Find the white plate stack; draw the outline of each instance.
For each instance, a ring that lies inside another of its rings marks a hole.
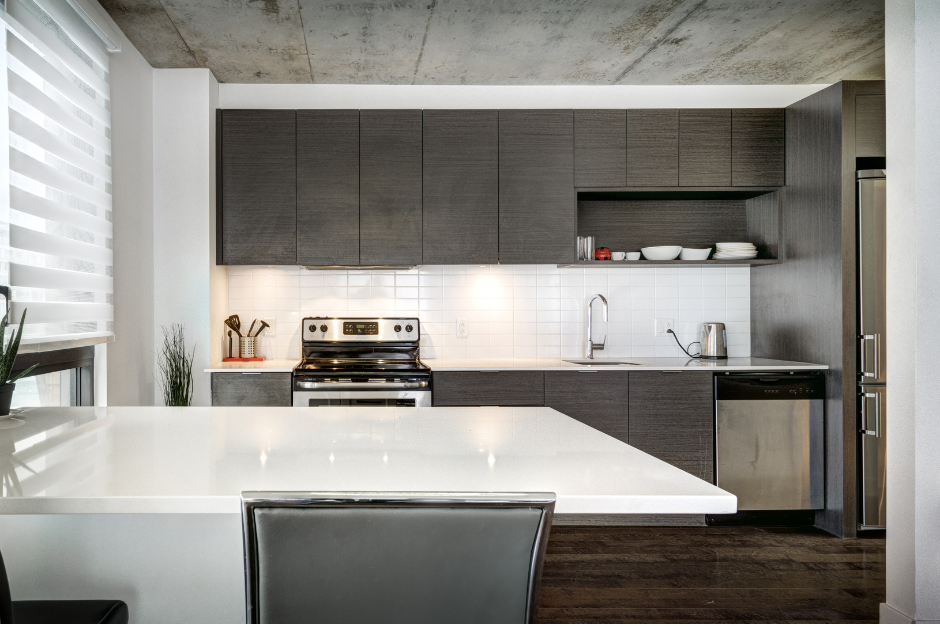
[[[757,249],[752,243],[742,242],[722,242],[716,244],[716,252],[712,258],[718,260],[743,260],[752,259],[757,256]]]

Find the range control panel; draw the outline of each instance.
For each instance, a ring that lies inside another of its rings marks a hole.
[[[307,317],[302,322],[302,339],[305,343],[309,341],[342,342],[418,342],[420,333],[420,326],[418,318],[353,318]]]

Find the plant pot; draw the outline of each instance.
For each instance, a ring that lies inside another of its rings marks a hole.
[[[0,416],[9,416],[11,407],[12,396],[15,388],[15,383],[0,385]]]

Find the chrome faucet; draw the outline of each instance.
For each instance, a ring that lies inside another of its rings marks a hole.
[[[604,350],[606,342],[606,334],[602,343],[594,344],[592,337],[592,306],[594,301],[599,298],[603,305],[603,311],[604,321],[608,321],[608,303],[604,296],[600,294],[595,294],[589,301],[587,307],[587,343],[586,358],[590,359],[594,359],[593,350]]]

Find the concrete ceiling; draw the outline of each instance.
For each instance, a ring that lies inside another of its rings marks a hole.
[[[322,0],[100,0],[102,5],[152,66],[160,68],[209,68],[221,83],[248,83],[543,85],[715,84],[791,84],[830,83],[842,79],[884,79],[884,0]]]

